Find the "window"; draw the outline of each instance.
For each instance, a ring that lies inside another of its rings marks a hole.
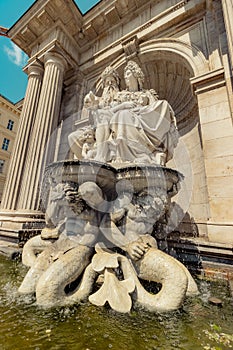
[[[7,129],[12,130],[13,130],[14,121],[10,120],[8,122]]]
[[[0,159],[0,173],[3,173],[3,169],[5,161]]]
[[[4,138],[2,146],[2,149],[7,151],[8,149],[8,148],[10,141],[9,139]]]

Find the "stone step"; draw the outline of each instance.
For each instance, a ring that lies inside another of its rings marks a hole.
[[[8,242],[5,240],[0,239],[0,255],[2,255],[8,258],[13,260],[18,259],[21,257],[22,252],[22,248],[19,248],[18,244],[16,244],[12,242]]]
[[[31,228],[29,229],[25,229],[15,230],[7,228],[0,228],[0,240],[2,240],[8,242],[15,243],[15,244],[23,246],[24,243],[30,238],[41,233],[41,229],[35,229]]]
[[[182,262],[189,268],[195,270],[195,268],[201,270],[204,265],[212,263],[212,264],[225,265],[232,269],[233,269],[233,245],[229,244],[215,243],[198,239],[181,238],[173,239],[169,238],[167,242],[169,250],[173,251],[175,257]]]

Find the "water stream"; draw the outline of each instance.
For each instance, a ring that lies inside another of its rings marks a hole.
[[[19,261],[11,261],[0,256],[0,350],[20,350],[24,349],[45,350],[49,349],[54,350],[103,350],[107,349],[128,350],[169,350],[173,349],[194,350],[204,349],[208,350],[231,349],[233,345],[233,332],[232,327],[233,321],[232,300],[227,283],[223,281],[215,282],[202,279],[197,280],[201,294],[197,297],[186,300],[181,310],[164,314],[154,314],[141,310],[136,310],[128,314],[118,314],[107,307],[98,308],[93,305],[85,304],[77,306],[57,308],[46,310],[39,308],[35,303],[35,299],[31,297],[20,296],[17,290],[24,277],[27,270]],[[223,303],[221,307],[210,304],[207,299],[211,296],[215,296],[221,299]]]

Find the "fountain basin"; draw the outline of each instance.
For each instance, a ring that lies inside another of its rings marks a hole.
[[[86,182],[94,182],[100,187],[109,200],[113,200],[117,195],[116,186],[123,180],[127,180],[126,186],[132,184],[135,193],[145,189],[149,189],[154,187],[158,187],[166,191],[170,198],[178,192],[179,184],[183,177],[181,173],[175,170],[161,166],[133,165],[132,164],[128,165],[127,164],[115,166],[95,161],[68,160],[52,163],[46,167],[42,189],[42,195],[45,194],[44,201],[51,185],[51,180],[57,183],[72,182],[80,185]]]
[[[224,346],[223,341],[229,336],[233,337],[232,330],[233,317],[232,312],[232,301],[227,282],[214,279],[197,278],[200,295],[192,299],[186,300],[181,310],[166,314],[154,314],[141,311],[134,311],[129,314],[118,314],[107,308],[99,308],[88,303],[76,306],[49,309],[45,310],[36,306],[34,297],[22,296],[18,295],[17,289],[24,276],[26,268],[19,261],[13,262],[0,255],[0,272],[1,276],[0,289],[0,322],[1,326],[0,339],[0,348],[8,350],[15,349],[58,349],[81,350],[85,349],[96,350],[110,349],[131,350],[145,350],[158,349],[162,350],[183,349],[192,349],[219,348],[223,350],[231,349],[233,342],[229,341]],[[221,308],[208,302],[209,295],[221,298],[223,304]]]

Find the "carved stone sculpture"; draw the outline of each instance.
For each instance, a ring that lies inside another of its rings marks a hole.
[[[103,97],[97,99],[91,91],[85,98],[84,108],[91,109],[96,130],[95,134],[96,144],[96,155],[88,158],[103,162],[125,163],[129,162],[149,164],[149,163],[165,165],[168,160],[172,158],[173,153],[178,141],[178,135],[174,113],[167,101],[158,99],[158,95],[153,89],[149,90],[143,89],[144,74],[136,62],[130,60],[124,70],[124,76],[127,89],[122,91],[119,90],[119,80],[116,72],[109,67],[105,72],[104,89]],[[74,132],[69,139],[71,147],[74,151],[78,159],[81,159],[79,152],[74,149],[75,139]],[[106,84],[110,84],[111,88],[107,89]]]
[[[30,268],[18,291],[23,294],[35,293],[37,303],[46,307],[76,303],[86,300],[98,306],[102,306],[108,303],[111,308],[119,312],[129,312],[133,306],[139,305],[153,312],[171,311],[180,307],[185,297],[198,294],[198,290],[195,282],[186,267],[177,260],[157,248],[156,229],[161,219],[163,224],[173,196],[178,192],[182,175],[176,171],[165,167],[165,163],[171,158],[178,139],[175,118],[171,107],[167,101],[159,100],[155,90],[143,90],[144,73],[135,62],[130,60],[123,71],[127,89],[120,92],[118,73],[110,66],[102,73],[103,93],[101,97],[97,97],[91,92],[85,97],[84,106],[90,110],[93,124],[84,129],[76,131],[69,136],[70,145],[78,160],[59,162],[49,165],[46,170],[44,188],[46,194],[50,187],[50,198],[46,211],[46,226],[40,235],[29,240],[24,246],[22,260]],[[147,291],[143,281],[150,281],[158,290],[153,295]]]

